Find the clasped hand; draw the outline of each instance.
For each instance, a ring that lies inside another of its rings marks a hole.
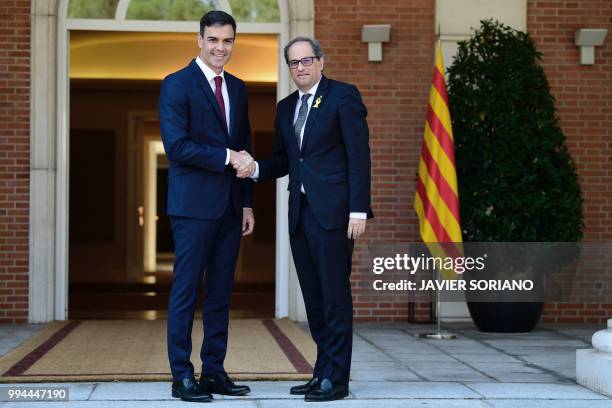
[[[236,171],[238,178],[247,178],[252,176],[255,170],[255,163],[252,156],[248,152],[244,150],[237,152],[230,149],[230,163]]]

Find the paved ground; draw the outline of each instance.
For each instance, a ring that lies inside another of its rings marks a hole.
[[[446,328],[459,335],[457,340],[424,340],[416,338],[415,334],[433,329],[429,326],[402,324],[357,324],[355,330],[352,376],[349,399],[327,404],[308,404],[287,393],[293,382],[249,382],[253,392],[246,398],[216,398],[215,405],[236,408],[248,407],[331,406],[337,407],[461,407],[580,408],[612,408],[612,399],[583,388],[575,383],[575,349],[590,348],[590,337],[601,327],[543,326],[529,334],[482,334],[467,324],[453,324]],[[67,403],[0,403],[0,407],[36,407],[175,407],[189,404],[170,398],[169,383],[134,383],[117,382],[113,383],[69,383],[71,401]],[[35,326],[0,327],[0,355],[26,339],[36,330]]]

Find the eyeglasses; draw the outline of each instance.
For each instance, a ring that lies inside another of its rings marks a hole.
[[[315,58],[318,59],[320,58],[315,56],[311,56],[309,57],[305,57],[299,60],[290,60],[288,63],[289,68],[292,69],[297,69],[300,62],[301,62],[303,66],[311,66],[313,63]]]

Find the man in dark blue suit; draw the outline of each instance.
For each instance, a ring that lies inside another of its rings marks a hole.
[[[287,44],[284,50],[285,59],[298,90],[278,103],[275,122],[276,135],[272,158],[238,167],[238,177],[251,177],[259,181],[271,180],[289,174],[289,227],[291,248],[305,304],[310,330],[318,350],[312,378],[307,384],[291,387],[291,394],[305,395],[306,401],[328,401],[347,397],[352,349],[352,301],[350,280],[351,262],[354,240],[365,231],[366,219],[373,216],[370,206],[370,163],[369,134],[366,118],[367,112],[357,88],[352,85],[329,79],[322,75],[324,59],[320,45],[315,39],[298,37]]]
[[[230,380],[224,369],[227,344],[230,300],[241,236],[251,234],[254,227],[254,217],[252,209],[252,180],[238,180],[232,166],[248,165],[252,160],[249,156],[236,152],[251,150],[251,141],[246,88],[243,82],[222,69],[231,56],[235,35],[236,23],[230,15],[221,11],[211,11],[201,18],[198,42],[201,52],[187,67],[166,77],[163,82],[159,102],[159,115],[163,144],[170,163],[167,212],[171,219],[175,249],[174,273],[168,309],[167,341],[170,364],[173,377],[172,395],[188,401],[206,402],[212,400],[212,393],[231,395],[243,395],[250,392],[249,387],[236,385]],[[192,323],[205,270],[205,289],[203,311],[204,341],[201,349],[202,373],[199,384],[195,381],[193,365],[190,361]]]

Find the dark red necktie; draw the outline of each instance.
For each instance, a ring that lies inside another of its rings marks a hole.
[[[222,93],[222,79],[224,79],[220,76],[217,76],[214,78],[215,82],[215,97],[219,105],[222,114],[223,122],[227,130],[228,126],[227,128],[226,114],[224,101]]]

